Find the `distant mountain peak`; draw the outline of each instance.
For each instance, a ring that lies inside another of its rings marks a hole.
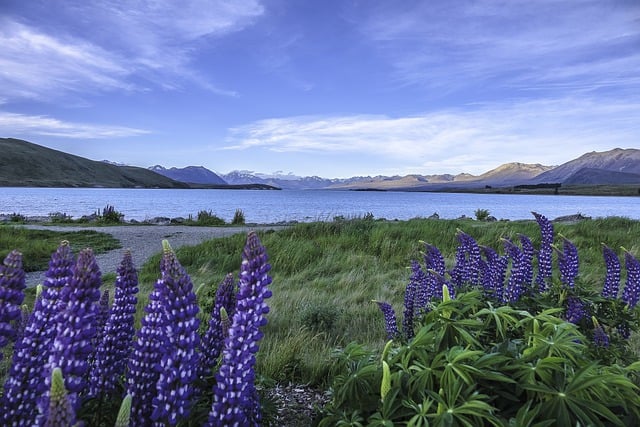
[[[189,166],[181,168],[172,167],[168,169],[166,167],[159,165],[155,165],[148,168],[157,173],[177,181],[186,183],[199,184],[227,185],[227,182],[215,173],[202,166]]]

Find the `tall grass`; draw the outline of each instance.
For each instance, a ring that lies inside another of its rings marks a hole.
[[[539,230],[535,221],[520,221],[487,223],[470,220],[435,220],[421,219],[399,222],[377,221],[370,219],[355,219],[297,225],[279,232],[267,231],[259,235],[270,257],[273,279],[269,318],[261,350],[258,355],[258,372],[276,380],[288,381],[293,380],[321,386],[326,385],[330,369],[328,358],[332,350],[355,341],[379,348],[384,344],[385,335],[382,317],[372,300],[385,300],[400,308],[409,274],[408,267],[412,259],[421,260],[424,241],[436,245],[447,259],[447,268],[452,266],[457,245],[456,230],[461,229],[476,239],[480,245],[500,247],[500,238],[516,238],[518,233],[529,235],[537,248],[540,242]],[[637,238],[640,234],[640,222],[623,218],[609,218],[554,225],[556,231],[573,241],[580,251],[580,280],[597,290],[601,289],[605,271],[601,250],[602,241],[614,249],[623,246],[637,255],[640,251]],[[198,296],[207,316],[207,295],[211,295],[228,272],[237,273],[244,236],[238,235],[209,241],[197,246],[180,248],[176,254],[191,276],[195,285],[202,286]],[[143,267],[141,273],[141,294],[148,292],[157,276],[159,258],[154,258]]]
[[[62,240],[68,240],[73,251],[77,252],[86,247],[91,247],[97,255],[109,250],[121,248],[119,241],[109,234],[89,230],[61,232],[56,232],[49,230],[35,230],[17,226],[1,225],[0,230],[0,260],[4,258],[11,250],[16,249],[23,253],[24,271],[32,271],[45,270],[52,253],[56,250]]]

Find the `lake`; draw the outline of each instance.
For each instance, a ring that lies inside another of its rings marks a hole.
[[[623,216],[640,220],[640,197],[568,196],[538,195],[394,192],[313,190],[285,190],[279,191],[257,190],[169,189],[53,188],[21,188],[5,187],[0,189],[0,214],[18,213],[27,216],[45,216],[55,212],[65,213],[75,218],[94,213],[109,204],[125,215],[125,220],[144,220],[160,216],[174,218],[192,215],[195,219],[199,211],[210,211],[230,223],[237,208],[243,210],[247,223],[272,223],[292,221],[306,222],[319,220],[324,221],[332,220],[335,216],[356,217],[371,213],[376,218],[397,219],[401,220],[429,216],[436,213],[442,218],[451,219],[465,215],[473,218],[476,209],[486,209],[498,219],[532,219],[531,210],[536,211],[552,219],[561,216],[579,213],[592,217]]]

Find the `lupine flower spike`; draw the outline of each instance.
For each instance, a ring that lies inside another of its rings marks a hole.
[[[49,357],[48,370],[59,366],[65,379],[65,385],[69,394],[69,399],[75,411],[80,408],[79,394],[85,392],[87,387],[87,375],[89,367],[89,358],[93,353],[93,343],[96,332],[96,321],[98,313],[98,303],[100,296],[101,274],[93,253],[91,249],[85,249],[80,252],[68,285],[63,288],[60,297],[63,310],[58,314],[56,336],[53,341],[51,353]]]
[[[216,377],[216,384],[214,388],[214,398],[207,426],[233,425],[244,426],[260,426],[262,417],[254,382],[255,378],[254,366],[256,362],[255,354],[258,350],[258,344],[263,334],[259,329],[267,323],[266,315],[269,310],[265,300],[272,295],[267,286],[271,283],[271,278],[268,274],[270,267],[267,255],[256,233],[250,231],[243,251],[236,308],[228,335],[225,339],[221,365]]]
[[[538,252],[538,273],[534,282],[538,285],[538,290],[541,292],[548,290],[552,275],[552,261],[554,232],[552,223],[544,216],[535,212],[532,212],[539,226],[541,234],[541,243]]]
[[[36,298],[34,308],[21,338],[16,342],[8,375],[4,385],[4,393],[0,401],[0,425],[5,425],[31,427],[37,424],[36,419],[38,412],[38,399],[48,392],[45,379],[50,373],[45,371],[45,366],[51,351],[51,345],[55,337],[56,325],[55,321],[60,310],[60,304],[59,297],[61,288],[70,278],[73,265],[73,255],[67,241],[63,241],[52,255],[41,291]]]
[[[560,272],[560,277],[563,284],[572,290],[575,286],[575,280],[578,274],[579,266],[578,251],[574,244],[569,240],[563,236],[559,236],[563,239],[563,245],[562,250],[556,248],[558,255],[558,265]]]
[[[478,243],[469,235],[458,229],[457,235],[459,243],[456,253],[456,263],[451,273],[452,282],[458,288],[465,284],[474,286],[478,283],[480,256],[480,251]]]
[[[625,255],[625,267],[627,272],[627,276],[622,296],[622,300],[631,308],[635,307],[640,299],[640,263],[630,252],[623,248]]]
[[[151,416],[153,420],[164,425],[175,426],[179,421],[187,418],[190,412],[193,399],[194,382],[198,375],[199,363],[199,321],[197,317],[199,310],[191,279],[179,262],[168,241],[163,240],[163,260],[160,279],[164,285],[165,296],[163,303],[166,318],[165,331],[167,339],[167,345],[159,363],[160,374],[156,386],[156,395],[153,399],[154,410]]]
[[[228,323],[229,315],[233,315],[236,303],[235,288],[236,288],[232,274],[228,274],[218,287],[207,330],[202,339],[201,344],[201,351],[202,357],[200,363],[200,376],[205,377],[211,374],[212,370],[216,365],[222,350],[224,339],[228,333]],[[226,331],[223,319],[223,312],[227,319]]]
[[[384,319],[385,323],[385,329],[387,336],[387,340],[392,340],[396,338],[400,335],[397,324],[396,314],[392,306],[388,303],[374,300],[373,302],[377,303],[379,308],[383,314]]]
[[[512,303],[518,301],[525,291],[525,282],[530,266],[526,265],[527,261],[523,251],[516,245],[508,239],[502,239],[506,252],[511,260],[512,265],[511,272],[504,290],[503,297],[503,302],[508,303]]]
[[[619,259],[616,253],[609,247],[603,244],[603,255],[606,267],[606,273],[605,280],[602,292],[601,297],[613,299],[617,298],[619,292],[621,268]]]
[[[22,254],[15,250],[7,255],[0,267],[0,361],[3,356],[2,350],[8,343],[14,341],[17,335],[14,324],[21,318],[21,305],[24,299],[25,278],[25,274],[22,267]]]
[[[167,345],[167,338],[165,330],[167,321],[167,317],[164,309],[165,287],[163,280],[157,280],[152,291],[149,296],[148,303],[145,308],[145,314],[141,321],[141,327],[137,334],[128,362],[127,379],[127,393],[132,396],[131,420],[131,426],[147,427],[152,425],[151,414],[153,410],[152,401],[156,393],[156,386],[159,376],[158,365]]]
[[[609,347],[609,338],[603,328],[599,323],[595,317],[596,316],[592,316],[592,320],[594,325],[593,338],[595,345],[601,347]]]
[[[126,361],[133,343],[134,329],[134,318],[136,310],[138,286],[137,272],[132,261],[131,252],[126,250],[117,271],[114,300],[104,326],[103,337],[98,343],[93,364],[91,368],[90,381],[90,396],[108,395],[114,392],[119,379],[125,373]]]

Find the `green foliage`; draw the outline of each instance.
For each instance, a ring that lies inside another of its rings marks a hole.
[[[105,224],[117,224],[122,222],[124,218],[124,214],[116,210],[114,206],[107,204],[101,213],[99,209],[97,213],[98,221]]]
[[[480,209],[476,209],[474,213],[475,215],[476,220],[481,221],[486,221],[488,218],[490,214],[490,211],[486,209],[482,209],[478,208]]]
[[[205,226],[220,226],[225,224],[225,220],[217,216],[211,211],[200,210],[197,215],[196,225]]]
[[[640,418],[640,399],[633,375],[637,375],[637,364],[626,367],[616,364],[602,364],[594,345],[576,326],[561,319],[557,310],[551,309],[534,313],[506,306],[495,308],[483,298],[479,290],[459,294],[457,298],[437,305],[421,319],[420,326],[414,338],[407,342],[395,342],[386,359],[391,371],[391,389],[382,402],[378,394],[382,371],[382,363],[375,353],[355,344],[336,354],[334,359],[339,371],[333,381],[333,400],[327,408],[321,426],[338,425],[358,417],[363,425],[433,425],[466,426],[491,425],[636,425]],[[353,358],[354,348],[358,348],[358,358]]]
[[[244,225],[245,223],[245,217],[244,212],[240,209],[236,209],[234,216],[231,223],[233,225]]]

